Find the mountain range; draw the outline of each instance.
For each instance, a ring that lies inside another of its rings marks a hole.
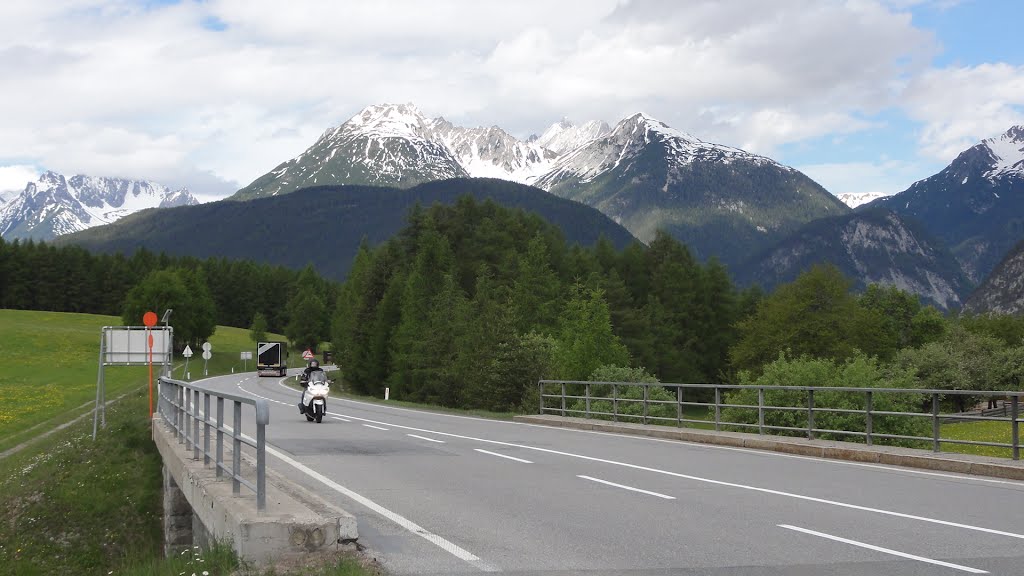
[[[408,210],[417,204],[427,208],[435,203],[452,204],[467,194],[480,202],[492,201],[503,206],[522,209],[546,220],[560,229],[569,244],[594,245],[602,235],[619,249],[637,240],[630,233],[597,210],[554,196],[536,188],[504,180],[475,178],[428,182],[407,189],[361,185],[311,186],[285,195],[263,197],[244,202],[225,200],[198,205],[137,213],[111,224],[59,237],[53,242],[78,244],[92,251],[133,253],[140,248],[176,255],[245,259],[298,268],[311,262],[324,277],[343,281],[360,244],[365,240],[371,247],[381,244],[405,227]]]
[[[441,118],[427,118],[412,104],[369,106],[339,126],[326,131],[310,148],[236,192],[229,203],[290,194],[305,188],[325,186],[338,192],[354,185],[409,189],[431,182],[465,182],[467,177],[487,176],[526,184],[597,209],[644,242],[663,228],[702,258],[718,257],[741,284],[759,283],[767,287],[792,280],[809,265],[830,260],[861,286],[876,281],[905,288],[942,308],[957,308],[973,287],[1021,236],[1021,186],[1024,163],[1024,128],[1015,127],[960,154],[945,170],[895,195],[871,201],[863,196],[845,199],[856,211],[794,168],[744,150],[700,140],[643,114],[635,114],[611,126],[597,121],[577,126],[564,119],[541,134],[521,141],[500,128],[463,128]],[[135,245],[143,245],[143,230],[128,227],[136,237]]]
[[[21,193],[0,206],[0,235],[6,239],[28,239],[45,240],[80,230],[112,223],[130,214],[150,208],[162,208],[198,204],[197,199],[186,189],[172,190],[158,183],[147,181],[77,175],[69,178],[54,172],[45,172],[34,182],[29,182]]]
[[[956,257],[972,282],[980,282],[1024,235],[1024,126],[1014,126],[998,137],[986,139],[959,154],[945,169],[930,177],[916,182],[906,190],[895,195],[868,203],[863,208],[884,208],[920,222],[924,228],[944,242]]]

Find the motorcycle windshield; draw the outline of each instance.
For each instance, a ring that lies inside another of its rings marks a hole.
[[[312,384],[326,384],[328,381],[325,373],[321,371],[316,371],[311,373],[310,374],[309,382],[312,386]]]

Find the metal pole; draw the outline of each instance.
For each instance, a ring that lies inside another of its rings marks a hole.
[[[589,381],[585,386],[585,415],[588,420],[590,417],[590,392],[591,390]]]
[[[539,381],[538,386],[539,395],[538,393],[539,401],[539,414],[544,415],[544,383]]]
[[[764,435],[764,390],[761,386],[758,390],[758,430],[760,435]]]
[[[932,398],[933,433],[933,452],[940,452],[940,446],[939,439],[940,435],[940,428],[938,414],[939,416],[939,398],[937,393],[933,393]]]
[[[617,385],[613,383],[613,421],[617,422],[618,420],[617,416],[618,412],[617,407],[618,409]]]
[[[682,400],[682,386],[677,386],[677,427],[682,427],[682,413],[683,409]]]
[[[98,369],[96,393],[96,402],[94,408],[94,421],[92,438],[95,442],[97,435],[97,428],[101,406],[103,400],[101,397],[101,384],[103,377],[104,364],[103,362],[105,334],[101,328],[101,335],[99,351]]]
[[[241,452],[241,403],[237,401],[233,401],[233,417],[234,425],[232,437],[233,437],[233,456],[232,479],[232,492],[237,496],[240,492],[240,484],[239,479],[241,460],[240,456]]]
[[[566,412],[566,385],[563,381],[561,384],[561,416],[565,418]]]
[[[642,422],[645,426],[648,421],[648,410],[649,390],[649,386],[645,384],[643,386],[643,406]]]
[[[721,401],[720,390],[717,386],[715,389],[715,430],[718,431],[720,430],[720,419]]]
[[[216,451],[216,477],[222,477],[223,455],[223,445],[224,409],[224,397],[217,397],[217,413],[216,426],[217,424],[216,441],[217,446]]]
[[[199,438],[200,434],[199,405],[199,392],[196,388],[193,392],[192,412],[193,434],[193,458],[198,460],[200,456],[200,451]]]
[[[203,425],[204,423],[203,455],[204,465],[208,465],[210,462],[210,443],[211,439],[210,428],[210,422],[211,418],[210,411],[210,393],[204,393],[204,404]]]
[[[266,497],[265,474],[266,463],[265,452],[265,426],[262,422],[257,422],[257,458],[257,510],[261,512],[265,510],[266,506]]]
[[[808,390],[808,438],[813,440],[815,436],[814,433],[814,390]]]
[[[1012,440],[1013,448],[1012,448],[1014,460],[1020,460],[1019,421],[1019,396],[1015,395],[1012,396],[1011,413]]]
[[[872,415],[873,405],[873,393],[870,391],[866,391],[866,442],[867,446],[872,446],[873,441],[872,437],[873,425],[873,419]]]

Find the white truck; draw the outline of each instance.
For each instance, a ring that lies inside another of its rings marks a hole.
[[[285,376],[287,369],[287,342],[271,341],[269,342],[258,342],[257,359],[257,370],[258,376],[271,375]]]

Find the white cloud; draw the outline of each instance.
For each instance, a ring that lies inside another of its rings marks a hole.
[[[881,159],[873,162],[847,162],[801,165],[796,168],[820,184],[835,195],[868,193],[872,194],[891,195],[904,191],[915,181],[928,177],[942,168],[940,164],[921,161],[908,161],[889,159]]]
[[[964,67],[951,67],[929,70],[915,78],[906,88],[906,111],[910,117],[924,124],[920,137],[921,150],[928,156],[949,162],[959,153],[983,139],[1003,134],[1010,126],[1024,124],[1024,66],[1014,66],[1002,63]]]
[[[13,192],[19,193],[24,190],[28,183],[36,180],[41,172],[36,167],[28,165],[12,165],[8,166],[0,166],[0,193],[7,197]]]
[[[963,90],[954,72],[926,70],[938,47],[932,33],[915,28],[904,0],[868,1],[777,0],[772,2],[605,0],[478,2],[470,0],[313,1],[239,0],[185,1],[166,5],[128,0],[27,0],[0,2],[0,158],[62,171],[188,183],[195,193],[214,196],[246,184],[309,146],[321,133],[372,103],[413,102],[426,111],[466,125],[499,125],[522,137],[540,131],[560,117],[614,121],[641,110],[697,137],[769,154],[783,144],[872,129],[872,115],[903,106],[925,125],[926,150],[939,155],[973,133],[1014,117],[1020,69],[970,69],[968,75],[986,87],[997,81],[1002,90],[989,99],[981,88],[957,100],[950,93],[933,102],[932,93]]]

